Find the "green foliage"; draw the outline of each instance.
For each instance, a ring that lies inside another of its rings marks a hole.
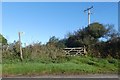
[[[96,23],[91,23],[93,24],[89,24],[91,25],[87,27],[88,34],[95,38],[95,39],[98,38],[103,37],[108,31],[109,30],[105,28],[102,24]]]
[[[120,34],[116,31],[113,29],[113,25],[104,25],[96,22],[96,23],[89,24],[91,25],[86,27],[82,29],[80,29],[78,30],[73,33],[70,33],[66,40],[65,45],[68,47],[80,47],[85,46],[87,50],[88,54],[89,55],[97,57],[100,57],[105,58],[110,56],[116,58],[120,58],[120,54],[119,56],[120,53],[119,48],[120,50],[119,44],[120,46]],[[100,38],[105,38],[107,39],[106,43],[105,41],[99,41]]]
[[[8,44],[7,43],[7,39],[4,38],[6,37],[2,37],[4,36],[0,34],[0,43],[2,43],[2,45]]]
[[[16,42],[15,40],[14,43],[13,49],[14,53],[15,53],[20,56],[20,48],[19,41]]]
[[[56,43],[60,40],[54,36],[53,36],[49,39],[49,43]]]
[[[85,28],[81,30],[81,29],[75,32],[71,35],[69,36],[66,42],[66,45],[69,47],[79,47],[84,45],[88,46],[94,44],[98,41],[98,39],[102,37],[106,34],[107,34],[108,30],[109,29],[105,28],[106,27],[101,24],[97,23],[93,23],[91,24],[89,25],[91,26],[85,27]]]
[[[47,43],[48,44],[34,43],[29,45],[23,48],[22,47],[23,53],[23,59],[25,59],[21,62],[20,58],[19,43],[18,41],[10,44],[7,44],[7,40],[1,35],[0,36],[0,43],[4,44],[3,45],[3,47],[8,47],[2,51],[2,56],[3,70],[3,74],[19,74],[23,75],[28,74],[26,75],[41,74],[57,74],[62,73],[67,74],[71,73],[75,74],[84,73],[106,73],[108,72],[113,73],[117,73],[119,65],[120,64],[118,59],[120,58],[120,34],[116,33],[117,32],[110,30],[113,28],[109,27],[107,28],[101,24],[97,23],[93,23],[89,26],[84,28],[85,29],[80,29],[73,33],[71,33],[65,38],[60,40],[54,36],[51,37]],[[88,51],[87,57],[85,56],[66,56],[66,54],[63,50],[63,48],[68,47],[80,47],[82,46],[86,46],[87,48],[87,53]],[[107,35],[108,39],[106,42],[102,41],[99,41],[99,37],[100,38],[105,36],[106,37]]]
[[[63,52],[63,48],[68,47],[78,47],[85,46],[87,50],[88,53],[87,56],[91,56],[95,57],[104,58],[111,57],[116,58],[120,58],[120,46],[119,48],[120,42],[120,36],[117,34],[113,32],[111,32],[111,27],[109,28],[108,26],[106,27],[101,24],[97,23],[93,23],[89,25],[91,26],[84,27],[86,28],[80,29],[78,30],[73,33],[68,33],[70,34],[66,37],[68,38],[60,39],[59,39],[54,36],[51,37],[47,43],[42,45],[41,43],[34,43],[23,48],[23,57],[26,62],[29,61],[39,61],[43,63],[47,63],[51,62],[56,63],[67,61],[69,61],[71,58],[67,56],[67,58],[64,51]],[[18,40],[17,42],[15,41],[14,43],[10,44],[8,44],[8,49],[4,50],[2,54],[3,54],[3,62],[5,62],[9,60],[14,60],[18,61],[20,54],[19,48],[19,44]],[[110,39],[105,42],[103,41],[104,42],[99,41],[99,38],[104,37],[106,35],[113,35],[115,36],[111,36]],[[87,63],[90,64],[97,64],[91,61]],[[77,64],[77,61],[76,60],[72,60],[75,61]]]
[[[21,75],[33,75],[31,76],[38,74],[38,75],[41,74],[49,74],[47,75],[52,74],[79,74],[84,73],[82,74],[88,73],[92,73],[90,74],[95,73],[117,73],[118,69],[118,62],[120,62],[116,59],[111,59],[113,58],[106,59],[91,57],[85,57],[75,56],[71,56],[69,60],[70,61],[65,61],[61,63],[62,62],[58,63],[48,62],[49,63],[44,63],[40,61],[34,61],[24,62],[26,61],[20,62],[9,64],[3,64],[3,73],[2,71],[3,76],[16,75],[16,76],[20,74]],[[65,59],[67,59],[66,57]]]
[[[54,36],[52,36],[47,43],[47,45],[52,45],[58,48],[64,48],[65,46],[65,42],[64,44],[65,41],[64,40],[66,39],[60,40]]]
[[[23,57],[25,61],[35,61],[39,60],[37,61],[42,61],[43,63],[47,63],[47,61],[52,62],[60,62],[58,61],[62,62],[63,61],[62,58],[65,57],[65,52],[62,50],[64,49],[57,46],[58,43],[50,42],[45,45],[40,44],[42,43],[34,43],[31,45],[27,46],[22,49],[23,51]],[[3,58],[3,63],[6,63],[6,61],[18,59],[20,59],[19,57],[20,55],[19,46],[18,42],[14,42],[13,44],[10,44],[8,50],[3,52],[2,55],[3,53],[2,60]]]
[[[2,51],[2,62],[5,63],[7,61],[14,62],[14,60],[18,60],[19,62],[20,57],[19,44],[18,40],[17,43],[15,40],[14,43],[6,45],[9,47],[7,49]]]
[[[119,50],[120,48],[119,44],[120,46],[120,37],[116,38],[115,38],[111,40],[111,39],[106,42],[101,42],[97,43],[94,45],[92,45],[90,49],[93,56],[98,57],[106,58],[109,57],[118,58],[119,60],[120,56],[120,50]]]

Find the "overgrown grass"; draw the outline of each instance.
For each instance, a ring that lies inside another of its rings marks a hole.
[[[56,61],[51,62],[48,60],[43,62],[43,60],[33,61],[26,61],[14,63],[4,63],[3,66],[3,75],[34,75],[39,74],[37,75],[44,74],[78,74],[95,73],[117,73],[118,71],[118,62],[120,62],[116,59],[106,59],[98,58],[86,57],[82,57],[76,56],[74,57],[70,57],[65,61],[60,61],[60,62],[58,61],[54,62]]]

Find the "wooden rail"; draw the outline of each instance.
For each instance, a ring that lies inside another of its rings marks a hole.
[[[73,56],[78,55],[85,55],[86,53],[86,48],[84,47],[78,47],[74,48],[66,48],[62,49],[66,52],[66,55],[75,55]]]

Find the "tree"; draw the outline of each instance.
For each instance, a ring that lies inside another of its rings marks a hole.
[[[54,36],[53,36],[49,39],[49,43],[56,43],[60,40]]]
[[[108,31],[107,27],[106,29],[104,25],[103,27],[103,25],[96,22],[96,23],[89,24],[91,25],[84,28],[85,29],[80,29],[76,31],[71,35],[69,36],[66,42],[66,45],[69,47],[79,47],[84,45],[88,46],[96,43],[97,41],[98,43],[98,39],[104,36]]]
[[[116,39],[114,38],[120,37],[120,32],[119,32],[114,29],[114,25],[108,25],[110,24],[107,25],[105,26],[109,28],[107,28],[108,30],[108,31],[106,35],[104,36],[109,40]]]
[[[120,52],[119,48],[120,50],[119,44],[120,46],[120,36],[119,31],[118,33],[115,29],[114,31],[113,25],[106,25],[106,27],[107,27],[105,31],[107,32],[104,34],[104,37],[108,40],[104,41],[100,41],[96,43],[92,46],[91,46],[90,50],[91,50],[92,55],[98,57],[98,56],[101,57],[106,58],[107,57],[120,58]]]
[[[0,34],[0,43],[3,45],[7,44],[7,39],[4,37],[2,37],[4,36]]]
[[[57,48],[61,48],[65,47],[64,42],[65,44],[65,39],[61,40],[63,39],[60,40],[54,36],[52,36],[47,43],[47,45],[51,45],[57,47]]]
[[[104,27],[106,26],[103,26],[103,25],[96,22],[96,23],[89,24],[91,25],[86,28],[89,35],[90,35],[96,39],[97,39],[104,36],[108,31],[109,30]]]
[[[13,51],[18,55],[20,56],[19,43],[19,41],[15,42],[17,41],[14,41]]]

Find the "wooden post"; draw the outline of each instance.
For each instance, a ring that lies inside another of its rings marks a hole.
[[[20,32],[18,33],[19,37],[19,41],[20,53],[20,57],[22,61],[23,59],[22,51],[21,40],[21,33]]]
[[[84,55],[88,54],[87,53],[85,45],[84,48]]]
[[[93,7],[92,5],[91,7],[86,9],[85,11],[84,9],[84,12],[88,11],[88,27],[90,24],[90,18],[91,12],[90,11]]]

